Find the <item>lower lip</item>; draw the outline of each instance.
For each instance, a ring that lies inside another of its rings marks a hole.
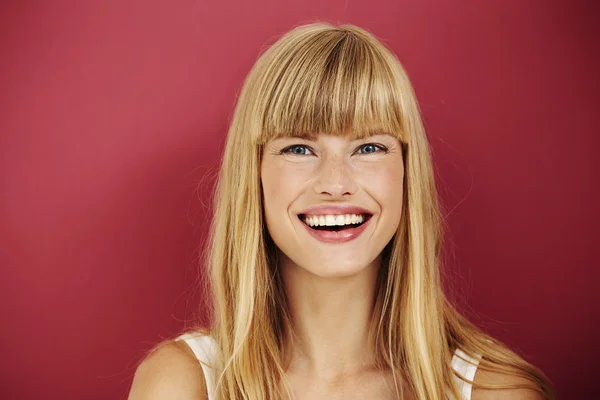
[[[338,231],[316,230],[311,228],[307,224],[300,220],[300,222],[307,230],[312,236],[319,240],[323,242],[330,243],[342,243],[350,241],[356,239],[366,228],[372,220],[372,215],[369,219],[359,226],[354,228],[350,228]]]

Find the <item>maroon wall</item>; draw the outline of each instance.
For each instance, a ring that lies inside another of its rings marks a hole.
[[[211,170],[218,161],[236,93],[261,48],[294,25],[319,19],[353,23],[373,31],[400,56],[415,84],[434,150],[441,193],[449,211],[450,281],[476,322],[544,369],[567,399],[591,397],[598,347],[600,309],[593,296],[600,290],[597,253],[600,170],[597,121],[599,102],[598,8],[590,1],[361,0],[243,1],[56,1],[3,1],[0,11],[0,207],[0,310],[1,326],[0,397],[4,399],[72,398],[100,399],[125,398],[136,362],[157,340],[179,332],[196,307],[195,280],[198,247],[206,233]],[[207,175],[205,183],[198,192],[195,185]]]

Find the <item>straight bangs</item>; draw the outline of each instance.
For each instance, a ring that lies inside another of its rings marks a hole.
[[[393,54],[383,54],[381,48],[371,43],[371,39],[362,33],[341,27],[338,31],[327,30],[311,36],[299,36],[294,44],[274,51],[271,62],[273,67],[264,72],[262,93],[266,99],[259,111],[263,117],[260,132],[255,132],[255,144],[263,145],[273,138],[291,136],[312,139],[318,134],[346,135],[351,134],[355,140],[379,133],[390,134],[405,143],[407,138],[402,112],[401,95],[397,78],[394,73]]]

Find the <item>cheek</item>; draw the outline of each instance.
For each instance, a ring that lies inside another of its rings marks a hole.
[[[403,182],[404,174],[403,168],[399,167],[397,163],[390,163],[388,164],[380,165],[376,168],[365,170],[365,174],[363,174],[363,185],[370,194],[379,203],[382,208],[382,212],[386,214],[399,214],[402,207]]]
[[[283,173],[278,172],[271,168],[264,171],[261,177],[265,201],[265,205],[270,206],[283,201],[288,189],[289,182],[285,178]]]
[[[302,169],[296,166],[283,163],[267,163],[261,169],[261,179],[265,208],[265,213],[267,217],[274,217],[286,212],[290,206],[300,193],[306,182]]]
[[[276,205],[275,203],[279,197],[278,194],[279,188],[278,179],[277,175],[273,174],[269,168],[263,168],[261,172],[261,180],[263,196],[264,209],[267,225],[270,225],[271,215]]]

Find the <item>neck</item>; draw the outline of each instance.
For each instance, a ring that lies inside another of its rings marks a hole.
[[[369,334],[369,328],[373,309],[376,281],[380,263],[379,258],[359,273],[351,276],[329,278],[319,277],[296,265],[284,257],[280,266],[287,296],[292,326],[288,336],[289,340],[287,344],[289,365],[289,369],[327,376],[339,375],[372,365],[373,359]]]

